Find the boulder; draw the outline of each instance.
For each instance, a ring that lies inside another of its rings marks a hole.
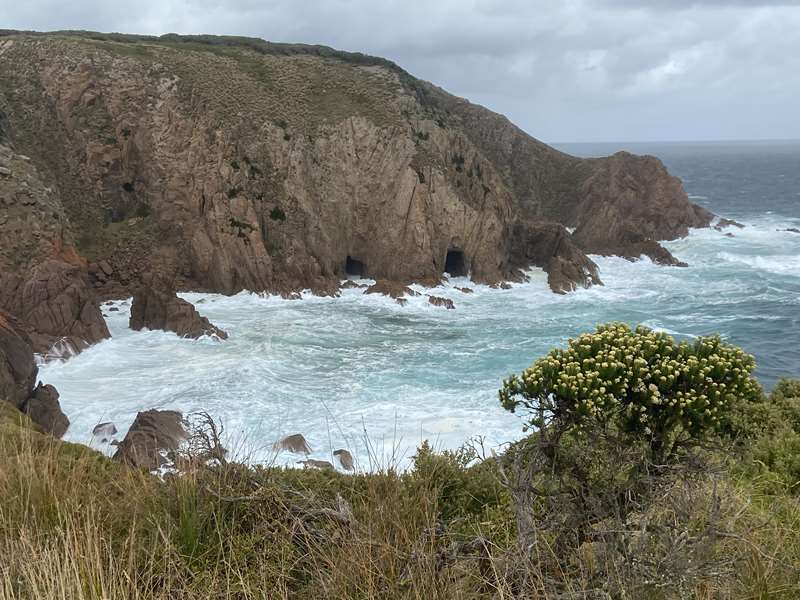
[[[75,353],[110,336],[108,329],[97,301],[91,289],[85,270],[78,266],[50,259],[33,269],[27,277],[10,274],[0,275],[0,306],[20,319],[27,328],[34,352],[49,356]]]
[[[338,449],[333,452],[333,456],[337,457],[343,469],[350,471],[354,470],[354,460],[352,454],[348,450],[344,449]]]
[[[428,301],[431,305],[439,307],[443,307],[447,309],[455,309],[455,305],[451,299],[436,296],[428,295]]]
[[[303,435],[298,433],[286,437],[273,444],[273,449],[276,451],[286,451],[297,454],[310,454],[312,450]]]
[[[69,418],[62,412],[59,402],[59,394],[54,386],[39,383],[22,407],[22,412],[26,413],[41,429],[57,438],[61,438],[66,432],[70,424]]]
[[[93,438],[100,439],[101,443],[105,443],[111,440],[118,432],[116,426],[111,422],[103,422],[96,425],[92,430],[92,434]]]
[[[227,333],[214,325],[206,318],[200,315],[191,303],[177,297],[172,281],[166,277],[154,274],[144,279],[143,285],[139,287],[133,297],[129,325],[131,329],[138,330],[146,328],[153,330],[157,329],[174,332],[181,337],[198,338],[204,335],[213,335],[221,339],[227,339]]]
[[[170,455],[177,451],[188,438],[185,422],[181,413],[176,411],[152,409],[147,411],[139,412],[124,438],[117,447],[113,459],[130,466],[137,468],[143,468],[149,471],[155,470],[170,462]]]

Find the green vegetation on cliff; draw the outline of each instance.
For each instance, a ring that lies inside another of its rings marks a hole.
[[[752,358],[714,338],[679,345],[663,334],[611,324],[573,340],[566,350],[556,350],[505,384],[500,396],[508,408],[532,410],[534,432],[498,456],[486,456],[479,444],[440,454],[424,443],[408,471],[383,470],[347,475],[331,471],[285,469],[201,460],[202,452],[184,456],[178,475],[159,477],[122,466],[84,447],[59,442],[40,433],[14,409],[0,413],[0,599],[187,598],[797,598],[800,587],[800,381],[784,381],[765,396],[750,375]],[[597,398],[613,387],[618,403]],[[209,429],[198,429],[194,434],[208,445]],[[645,417],[631,421],[631,409]],[[708,393],[724,385],[728,393]]]

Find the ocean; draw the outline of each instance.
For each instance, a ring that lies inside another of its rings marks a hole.
[[[783,376],[800,376],[800,234],[783,230],[800,227],[800,142],[743,142],[739,143],[563,144],[558,148],[580,156],[604,155],[620,150],[657,155],[682,180],[693,201],[714,212],[746,224],[744,229],[731,228],[732,238],[712,229],[692,231],[687,238],[665,244],[688,268],[659,267],[646,260],[631,262],[618,258],[595,257],[604,285],[562,296],[549,292],[543,271],[532,269],[531,282],[496,291],[459,277],[431,292],[454,300],[456,311],[429,306],[424,296],[412,298],[403,308],[390,299],[346,289],[338,299],[307,296],[298,302],[243,293],[230,297],[208,294],[182,294],[231,337],[226,341],[186,340],[165,332],[134,332],[128,329],[129,303],[117,302],[118,313],[104,310],[113,337],[64,362],[42,364],[39,378],[59,388],[62,406],[72,423],[65,439],[97,445],[90,432],[99,421],[113,421],[123,435],[137,411],[152,408],[205,411],[221,421],[230,453],[241,460],[293,464],[299,457],[272,452],[272,443],[288,434],[303,433],[319,459],[328,459],[335,448],[350,448],[362,470],[406,464],[423,439],[440,448],[455,448],[470,440],[489,449],[521,437],[524,417],[503,411],[496,396],[503,379],[574,336],[610,320],[646,325],[682,338],[718,333],[757,357],[757,377],[768,390]],[[476,293],[466,295],[454,288],[471,286]]]

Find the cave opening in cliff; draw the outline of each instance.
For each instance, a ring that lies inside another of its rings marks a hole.
[[[365,266],[363,262],[353,258],[349,255],[346,257],[345,272],[347,276],[351,276],[364,277],[366,274],[366,270]]]
[[[447,252],[445,263],[445,272],[450,274],[451,277],[463,277],[468,275],[464,253],[462,250],[452,249]]]

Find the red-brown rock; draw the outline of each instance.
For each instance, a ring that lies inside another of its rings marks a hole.
[[[178,297],[169,278],[159,275],[152,275],[145,278],[145,282],[136,292],[133,297],[129,325],[131,329],[140,330],[145,328],[153,330],[158,329],[174,332],[181,337],[196,338],[206,335],[212,335],[222,339],[227,339],[227,333],[213,325],[209,320],[198,313],[192,304]]]
[[[9,403],[19,410],[28,414],[32,421],[44,431],[58,437],[63,436],[69,425],[69,420],[61,410],[58,399],[59,395],[53,386],[40,384],[34,388],[38,373],[30,340],[19,321],[10,315],[0,311],[0,401]]]
[[[57,438],[61,438],[66,432],[70,424],[69,418],[62,412],[59,401],[59,395],[55,387],[51,385],[44,385],[40,383],[33,391],[32,395],[27,399],[22,408],[22,412],[26,413],[41,429]]]
[[[51,259],[41,264],[26,277],[10,274],[0,275],[0,306],[16,316],[24,323],[30,337],[34,351],[43,354],[68,354],[76,352],[111,336],[89,284],[86,272],[80,267]]]
[[[118,446],[113,459],[136,468],[143,468],[151,471],[159,468],[169,462],[168,454],[176,452],[188,437],[185,421],[181,413],[176,411],[149,410],[138,413],[122,442]]]

